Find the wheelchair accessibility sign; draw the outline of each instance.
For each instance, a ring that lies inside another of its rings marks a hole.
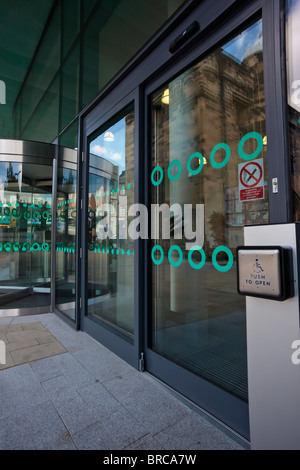
[[[239,193],[241,202],[250,201],[261,199],[264,199],[264,181],[263,158],[246,163],[239,164]]]

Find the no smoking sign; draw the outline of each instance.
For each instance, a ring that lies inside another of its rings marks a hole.
[[[243,163],[238,166],[239,172],[239,187],[240,201],[250,201],[260,199],[264,199],[264,179],[263,162],[262,158],[251,162]]]

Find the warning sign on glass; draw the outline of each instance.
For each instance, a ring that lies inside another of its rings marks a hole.
[[[264,199],[264,181],[263,158],[251,162],[243,163],[239,165],[239,188],[240,200],[241,202],[250,201],[261,199]]]

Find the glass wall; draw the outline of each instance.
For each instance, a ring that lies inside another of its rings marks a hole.
[[[24,82],[19,84],[15,99],[9,110],[14,120],[14,134],[12,138],[51,142],[62,132],[83,108],[121,69],[184,2],[183,0],[104,0],[58,0],[55,7],[49,15],[47,27],[38,46],[32,62],[24,72]],[[47,2],[47,12],[49,7]]]
[[[115,119],[100,129],[92,138],[90,144],[89,186],[88,247],[88,315],[94,320],[108,326],[112,326],[119,332],[134,335],[134,241],[127,237],[127,227],[133,219],[128,213],[128,208],[134,204],[134,112],[132,106]]]
[[[288,111],[289,125],[290,147],[290,152],[291,172],[292,176],[291,181],[292,185],[294,208],[294,220],[300,222],[300,73],[299,50],[300,13],[300,0],[286,0],[287,35],[286,39],[287,45],[286,49],[287,57],[287,81]]]
[[[77,197],[77,172],[74,167],[58,158],[57,192],[56,236],[56,271],[55,275],[56,279],[55,286],[55,305],[58,310],[74,320],[76,315],[76,243]]]
[[[14,309],[50,306],[51,256],[52,198],[52,166],[35,164],[1,161],[0,166],[0,262],[1,266],[0,275],[0,309]]]
[[[269,223],[267,153],[263,65],[263,45],[262,22],[258,21],[158,90],[152,96],[152,203],[159,206],[160,218],[153,217],[155,238],[152,242],[152,265],[153,284],[152,307],[152,349],[247,402],[247,363],[245,298],[236,293],[236,248],[244,243],[242,230],[245,225]]]

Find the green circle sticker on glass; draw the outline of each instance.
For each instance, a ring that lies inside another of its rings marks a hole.
[[[43,243],[42,247],[42,251],[49,251],[50,248],[48,243]]]
[[[181,264],[183,259],[183,255],[182,251],[180,247],[176,245],[175,245],[171,247],[168,254],[168,259],[170,263],[173,267],[179,267]],[[173,251],[177,251],[179,255],[179,258],[177,262],[174,262],[172,259],[171,255]]]
[[[175,160],[171,162],[168,168],[167,173],[170,180],[171,181],[175,181],[179,179],[182,172],[182,165],[180,161],[179,160]],[[171,170],[175,165],[178,166],[178,171],[177,175],[173,176],[171,173]]]
[[[198,270],[202,269],[205,264],[206,260],[206,256],[204,251],[202,247],[198,246],[193,246],[188,252],[188,260],[192,268]],[[194,252],[195,251],[199,251],[201,255],[201,259],[200,263],[196,263],[192,260],[192,256]]]
[[[162,181],[164,176],[162,168],[159,166],[156,166],[152,172],[151,177],[151,181],[153,185],[154,186],[158,186],[160,185]],[[159,172],[160,174],[160,178],[156,181],[155,182],[154,176],[156,172]]]
[[[40,244],[36,242],[34,243],[33,243],[32,247],[32,251],[40,251],[41,249]]]
[[[16,219],[20,219],[21,215],[20,217],[20,212],[16,209],[15,208],[12,210],[12,214]]]
[[[216,145],[212,151],[211,154],[210,158],[211,164],[214,168],[219,169],[220,169],[226,166],[230,159],[231,153],[230,147],[226,144],[225,143],[221,143],[217,145]],[[222,163],[217,163],[215,160],[215,155],[218,150],[225,150],[226,154],[226,156]]]
[[[217,271],[222,272],[227,272],[232,268],[234,260],[233,255],[230,249],[224,246],[218,246],[214,251],[212,255],[212,260],[213,264]],[[217,260],[217,256],[220,252],[224,252],[226,253],[228,257],[228,261],[227,265],[223,266],[220,266]]]
[[[194,152],[189,158],[187,164],[187,169],[190,175],[194,176],[198,175],[202,171],[204,164],[204,158],[202,154],[198,152]],[[191,163],[194,158],[197,158],[199,162],[199,167],[196,169],[198,170],[192,170],[191,165]]]
[[[251,133],[246,134],[241,140],[238,147],[238,152],[241,158],[244,160],[248,161],[253,160],[258,157],[261,153],[263,148],[263,138],[259,133],[255,132],[249,132]],[[251,154],[246,154],[244,151],[244,146],[247,140],[249,140],[250,139],[255,139],[257,142],[257,147],[256,151]]]
[[[164,257],[164,253],[162,247],[159,245],[155,245],[152,249],[151,256],[153,263],[158,266],[162,264]],[[158,261],[154,256],[155,251],[160,251],[161,255],[160,259]]]

